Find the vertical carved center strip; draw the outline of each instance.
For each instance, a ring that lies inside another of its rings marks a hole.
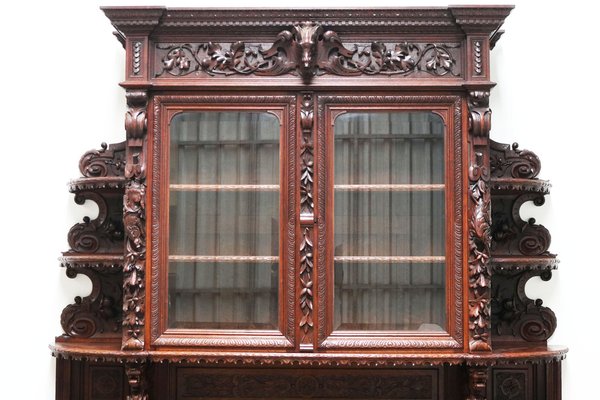
[[[302,240],[300,244],[300,267],[299,271],[300,285],[299,303],[301,313],[299,327],[301,332],[300,349],[304,351],[313,351],[313,331],[314,327],[313,318],[314,292],[313,278],[314,260],[314,249],[313,242],[315,218],[314,213],[314,149],[312,132],[314,123],[313,98],[312,94],[303,94],[301,100],[300,117],[300,123],[302,134],[300,153],[300,220],[302,232]]]
[[[142,43],[139,41],[135,41],[133,44],[132,70],[134,75],[139,75],[141,71],[141,63]]]
[[[491,351],[490,337],[491,321],[491,276],[489,264],[491,241],[491,206],[489,160],[489,133],[491,125],[491,112],[488,107],[489,103],[489,91],[474,91],[469,94],[469,129],[470,133],[469,144],[469,155],[470,163],[468,173],[469,180],[468,221],[468,244],[469,248],[468,269],[469,297],[468,301],[469,311],[469,347],[471,351]]]
[[[488,373],[487,368],[478,366],[472,366],[468,368],[469,380],[469,395],[466,400],[487,400]]]
[[[127,363],[125,366],[125,371],[127,378],[130,390],[130,394],[126,398],[126,400],[148,400],[147,390],[146,367],[147,367],[145,363]]]
[[[146,115],[147,95],[145,91],[129,91],[127,95],[128,109],[126,113],[125,126],[127,137],[125,177],[128,181],[125,189],[124,206],[125,255],[123,293],[123,332],[122,349],[127,350],[138,350],[144,348],[145,278],[146,236],[145,226],[146,220],[146,178],[145,145],[147,119]]]

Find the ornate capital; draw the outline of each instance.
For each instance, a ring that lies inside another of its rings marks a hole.
[[[489,137],[489,133],[491,129],[491,111],[489,108],[489,100],[490,92],[488,91],[478,90],[469,92],[468,102],[469,104],[469,130],[472,136],[479,137]]]

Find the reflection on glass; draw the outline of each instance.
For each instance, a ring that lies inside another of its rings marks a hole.
[[[174,117],[170,126],[169,270],[169,328],[222,329],[275,329],[278,323],[279,217],[279,144],[280,126],[277,118],[270,114],[258,112],[185,112]]]
[[[362,112],[342,114],[335,120],[334,133],[335,152],[334,183],[334,241],[335,286],[334,293],[334,330],[438,330],[445,326],[445,234],[444,125],[440,117],[430,112]]]

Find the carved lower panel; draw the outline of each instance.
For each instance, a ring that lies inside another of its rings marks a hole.
[[[122,400],[124,395],[124,382],[123,369],[120,367],[90,366],[89,370],[90,388],[89,390],[91,399],[98,400]]]
[[[90,337],[103,334],[120,334],[121,319],[122,291],[121,287],[123,275],[121,269],[91,269],[84,267],[67,267],[66,273],[69,278],[74,278],[79,274],[85,275],[92,281],[92,290],[89,296],[83,297],[75,296],[75,303],[67,306],[61,314],[61,325],[66,335],[73,337]]]
[[[532,300],[526,296],[525,287],[528,280],[539,275],[545,282],[551,278],[551,271],[545,270],[535,271],[509,271],[497,272],[492,279],[493,294],[492,309],[492,322],[494,342],[499,344],[506,343],[531,342],[546,343],[547,339],[555,332],[557,322],[554,312],[550,309],[544,306],[541,299]]]
[[[531,377],[528,369],[500,369],[493,372],[493,400],[527,400],[531,399],[530,393]]]
[[[219,371],[195,368],[177,368],[177,392],[176,399],[226,398],[284,398],[288,399],[303,398],[330,399],[438,399],[438,369],[420,370],[406,370],[387,372],[325,370],[311,371],[277,370],[272,372],[263,370],[223,370]]]

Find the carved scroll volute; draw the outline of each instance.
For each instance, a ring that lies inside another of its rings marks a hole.
[[[302,235],[299,251],[300,258],[299,279],[300,284],[299,291],[300,320],[298,324],[301,339],[300,346],[300,351],[313,351],[314,314],[314,278],[315,274],[314,267],[314,247],[313,243],[315,218],[314,213],[314,147],[313,143],[314,107],[313,94],[304,92],[301,99],[300,118],[302,133],[300,156],[301,160],[300,165],[300,219]]]
[[[126,94],[128,107],[125,120],[125,126],[127,137],[125,176],[128,180],[125,190],[124,203],[125,258],[123,292],[123,334],[122,349],[137,350],[144,348],[145,280],[146,234],[145,228],[146,214],[145,206],[146,186],[145,140],[147,121],[146,113],[147,101],[147,94],[143,91],[131,91]]]
[[[322,31],[322,27],[311,22],[307,22],[294,26],[294,33],[300,55],[299,59],[300,61],[298,66],[302,77],[306,80],[308,80],[316,74],[317,61],[317,44]]]
[[[469,294],[468,304],[469,310],[469,347],[471,351],[491,351],[490,335],[491,323],[491,276],[489,264],[491,241],[491,203],[489,161],[489,134],[491,119],[491,112],[488,107],[489,101],[489,91],[474,91],[469,94],[469,168],[468,172],[469,184],[468,217],[468,245],[469,249],[468,268]]]

